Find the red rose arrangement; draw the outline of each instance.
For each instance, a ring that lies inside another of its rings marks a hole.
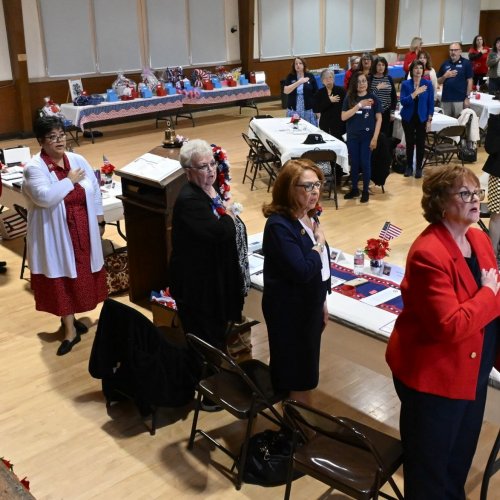
[[[299,123],[301,118],[300,117],[297,113],[294,113],[291,118],[290,123],[294,124],[295,125]]]
[[[371,238],[367,240],[367,244],[364,250],[365,254],[372,260],[380,260],[384,258],[389,254],[390,250],[389,245],[389,241],[379,238]]]
[[[108,159],[103,154],[103,165],[101,168],[101,172],[105,175],[112,175],[116,169],[116,167],[110,163]]]

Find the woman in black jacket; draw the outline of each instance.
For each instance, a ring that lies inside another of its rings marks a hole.
[[[301,118],[317,126],[317,119],[313,109],[313,95],[317,92],[318,88],[316,80],[313,74],[307,71],[306,61],[302,58],[296,57],[292,65],[291,72],[286,79],[284,88],[284,92],[288,97],[287,112],[287,116],[291,117],[296,113]]]

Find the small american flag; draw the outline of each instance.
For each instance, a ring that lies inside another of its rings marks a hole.
[[[395,225],[387,221],[383,226],[379,234],[379,238],[381,238],[385,240],[389,240],[397,237],[402,233],[402,229]]]

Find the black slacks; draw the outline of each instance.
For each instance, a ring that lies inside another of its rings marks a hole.
[[[426,134],[426,122],[421,122],[418,116],[415,113],[409,122],[402,120],[402,124],[405,136],[406,144],[406,154],[408,167],[413,167],[414,148],[416,147],[416,168],[418,169],[422,168],[422,166],[424,155],[424,150]]]

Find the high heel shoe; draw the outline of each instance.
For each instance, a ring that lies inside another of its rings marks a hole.
[[[78,332],[73,340],[69,340],[65,339],[61,344],[58,349],[56,355],[60,356],[64,355],[68,353],[72,350],[73,346],[80,342],[81,338],[79,333]]]

